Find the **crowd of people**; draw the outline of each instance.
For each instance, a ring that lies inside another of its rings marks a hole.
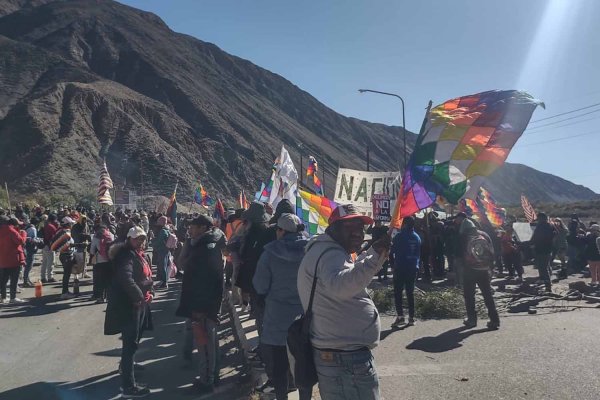
[[[149,388],[136,382],[134,357],[144,330],[152,328],[151,304],[157,291],[168,289],[171,279],[181,279],[181,293],[176,315],[186,319],[182,351],[183,361],[191,366],[196,348],[199,368],[194,386],[199,394],[211,393],[219,382],[220,356],[217,329],[224,297],[228,295],[256,320],[260,344],[254,351],[254,362],[264,364],[269,380],[256,389],[274,392],[278,400],[287,399],[289,391],[299,389],[300,399],[311,399],[312,388],[294,382],[299,367],[287,350],[288,330],[299,315],[309,312],[312,355],[322,399],[379,399],[379,383],[371,350],[379,343],[380,323],[378,311],[367,291],[375,275],[381,281],[388,279],[388,268],[392,271],[396,313],[392,328],[416,324],[414,292],[417,280],[429,281],[453,271],[455,284],[463,289],[467,316],[464,323],[468,329],[477,325],[475,294],[479,287],[489,314],[488,329],[497,329],[501,326],[490,283],[493,272],[519,283],[523,279],[525,258],[532,257],[545,290],[552,290],[552,260],[559,258],[562,276],[581,271],[589,264],[592,286],[600,283],[600,226],[593,221],[586,227],[574,214],[566,226],[559,218],[551,219],[539,212],[531,239],[522,243],[510,224],[498,229],[478,223],[463,213],[441,220],[435,212],[422,218],[406,217],[397,233],[359,212],[351,205],[340,205],[332,212],[326,233],[309,237],[291,202],[284,199],[275,207],[255,201],[246,209],[227,209],[227,218],[218,222],[203,214],[181,215],[176,222],[159,213],[118,209],[114,212],[64,207],[53,210],[37,206],[31,209],[18,205],[11,213],[0,209],[0,286],[3,303],[21,303],[17,292],[35,286],[32,270],[36,253],[41,250],[40,284],[54,284],[55,254],[62,266],[62,301],[78,295],[78,279],[91,278],[93,282],[92,300],[107,304],[104,333],[122,335],[122,350],[120,366],[121,387],[124,397],[141,397],[149,394]],[[407,300],[407,318],[403,303],[404,293]]]

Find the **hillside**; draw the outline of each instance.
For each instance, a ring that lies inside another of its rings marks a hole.
[[[299,168],[301,156],[315,155],[327,174],[327,194],[332,195],[335,172],[339,166],[364,170],[365,146],[371,147],[371,170],[394,170],[402,163],[402,128],[371,123],[340,115],[282,77],[223,51],[214,45],[173,31],[157,16],[108,0],[0,0],[0,142],[0,181],[6,181],[13,190],[23,194],[51,191],[55,193],[88,193],[96,187],[99,162],[105,157],[115,184],[140,191],[143,180],[146,194],[168,194],[179,179],[180,197],[190,194],[199,179],[212,194],[232,198],[242,189],[257,189],[260,181],[266,178],[282,144],[287,147]],[[534,199],[557,201],[556,193],[569,200],[587,199],[594,195],[591,191],[524,166],[507,166],[491,178],[488,186],[499,200],[511,201],[523,192],[535,187]],[[416,136],[408,132],[407,140],[411,150]]]

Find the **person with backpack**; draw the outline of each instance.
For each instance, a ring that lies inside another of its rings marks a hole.
[[[463,269],[463,292],[467,317],[463,323],[468,329],[477,326],[477,315],[475,299],[475,295],[476,287],[479,287],[488,311],[489,320],[487,324],[488,329],[495,330],[500,327],[500,321],[492,293],[491,282],[491,271],[493,267],[495,259],[492,241],[486,233],[478,229],[473,221],[468,218],[464,212],[459,212],[455,218],[455,223],[458,227],[459,241],[459,252]]]
[[[63,267],[62,290],[61,299],[71,299],[75,295],[69,291],[68,288],[73,266],[75,263],[75,252],[74,241],[71,234],[71,228],[76,222],[68,216],[63,218],[61,225],[61,229],[54,236],[50,249],[54,252],[59,252],[59,259]]]
[[[106,300],[112,275],[111,263],[108,255],[110,247],[114,241],[114,236],[105,225],[98,225],[91,242],[90,253],[94,258],[93,273],[93,292],[92,299],[96,299],[96,303],[104,303]]]
[[[596,224],[590,225],[589,231],[585,238],[586,245],[585,246],[585,252],[586,258],[588,262],[591,278],[591,285],[600,285],[600,225]]]
[[[380,338],[380,323],[379,312],[366,290],[373,277],[388,258],[390,238],[387,234],[354,259],[351,254],[359,252],[364,241],[364,227],[373,224],[372,218],[361,214],[351,203],[337,206],[331,215],[325,234],[315,236],[309,240],[298,273],[298,291],[305,314],[311,304],[312,320],[310,324],[310,339],[321,399],[326,400],[346,399],[351,400],[380,400],[379,380],[371,350],[378,345]]]
[[[551,292],[551,278],[552,270],[550,265],[556,231],[552,225],[548,221],[548,217],[545,213],[541,212],[537,214],[537,224],[530,241],[534,247],[534,264],[538,271],[540,280],[544,283],[546,291]]]
[[[154,255],[153,255],[157,268],[157,279],[161,282],[158,285],[159,288],[168,288],[169,273],[168,269],[170,260],[170,251],[167,246],[167,241],[170,237],[171,233],[167,226],[168,221],[166,216],[160,216],[157,221],[157,231],[152,242],[152,246]]]
[[[419,267],[421,248],[421,239],[414,229],[415,222],[414,217],[408,217],[404,218],[401,231],[395,235],[392,243],[391,252],[393,263],[393,277],[395,305],[397,316],[391,327],[396,328],[405,323],[402,302],[403,289],[406,289],[407,300],[408,304],[408,325],[412,326],[415,322],[414,290]]]
[[[43,228],[43,235],[44,247],[42,251],[41,278],[41,283],[53,283],[58,281],[53,277],[53,272],[55,260],[55,252],[51,250],[52,240],[59,229],[57,214],[55,213],[50,213],[47,221]]]

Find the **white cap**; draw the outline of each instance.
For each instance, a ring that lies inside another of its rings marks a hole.
[[[74,225],[75,223],[75,221],[71,218],[67,216],[62,219],[62,224],[64,225],[71,224],[69,225]]]
[[[145,231],[140,227],[138,226],[133,226],[128,232],[127,237],[135,239],[141,236],[146,237],[147,237],[147,235]]]

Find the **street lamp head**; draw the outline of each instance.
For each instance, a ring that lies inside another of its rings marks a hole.
[[[358,89],[359,93],[363,93],[367,90],[364,89]]]

